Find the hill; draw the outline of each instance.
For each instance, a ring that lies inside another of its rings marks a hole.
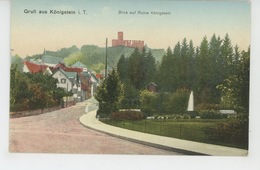
[[[52,58],[57,58],[57,60],[64,61],[66,65],[71,65],[73,64],[77,61],[79,61],[86,65],[89,69],[92,69],[98,72],[102,69],[104,69],[106,50],[104,47],[99,47],[95,45],[83,45],[80,49],[74,45],[71,47],[67,48],[63,48],[57,51],[47,51],[47,50],[42,54],[36,54],[32,56],[28,56],[25,60],[38,60],[36,59],[42,58],[46,55],[48,56],[52,56]],[[134,48],[121,46],[116,46],[118,47],[108,47],[107,49],[107,53],[108,65],[112,67],[116,67],[118,61],[122,54],[126,55],[125,56],[125,57],[129,57],[134,50]],[[165,49],[151,49],[145,46],[146,50],[146,51],[151,50],[156,61],[161,62],[162,57],[165,53]]]

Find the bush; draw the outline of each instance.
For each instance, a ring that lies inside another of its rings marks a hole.
[[[140,92],[141,104],[141,110],[147,114],[149,116],[154,115],[152,114],[156,112],[156,105],[157,95],[152,92],[151,92],[147,90],[144,90]]]
[[[144,114],[140,111],[133,111],[130,110],[126,111],[118,111],[111,114],[110,113],[110,117],[111,119],[120,120],[140,120],[145,118]]]
[[[190,115],[186,114],[184,114],[183,117],[183,119],[190,119],[192,117]]]
[[[214,111],[219,110],[221,109],[221,108],[219,104],[212,104],[206,103],[202,103],[197,105],[195,110],[199,111],[212,110],[216,110]]]
[[[215,142],[230,143],[236,146],[242,146],[242,148],[247,149],[248,149],[248,122],[244,121],[239,121],[238,119],[235,119],[224,122],[218,123],[209,127],[205,128],[205,132],[207,136],[208,140]]]
[[[117,105],[112,105],[105,103],[99,103],[99,109],[97,111],[97,115],[101,118],[106,118],[112,113],[118,110],[119,109],[115,106]]]
[[[209,110],[202,110],[204,111],[200,111],[199,114],[202,119],[221,119],[225,117],[221,116],[223,115],[218,112],[219,111]]]

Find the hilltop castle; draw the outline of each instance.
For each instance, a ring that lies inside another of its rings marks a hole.
[[[119,46],[123,46],[137,48],[142,49],[144,46],[144,41],[140,40],[124,40],[123,37],[123,32],[118,32],[118,39],[113,39],[112,42],[112,47]]]

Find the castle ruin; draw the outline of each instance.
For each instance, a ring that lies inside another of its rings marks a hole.
[[[140,40],[124,40],[123,37],[123,32],[118,32],[118,39],[113,39],[112,42],[112,47],[119,46],[123,46],[137,48],[142,49],[144,46],[144,41]]]

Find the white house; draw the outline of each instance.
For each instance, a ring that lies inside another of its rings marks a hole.
[[[52,77],[56,78],[58,81],[58,82],[57,86],[66,89],[64,90],[68,92],[71,91],[73,89],[74,81],[73,82],[74,78],[72,77],[68,77],[67,73],[61,69],[57,69],[53,74]]]

